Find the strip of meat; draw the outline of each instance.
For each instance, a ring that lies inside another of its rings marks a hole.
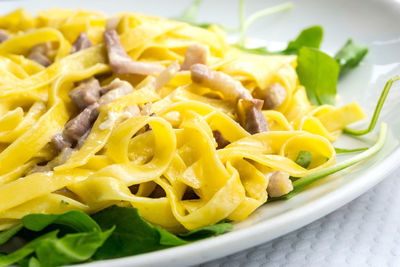
[[[65,163],[75,150],[76,149],[74,149],[67,147],[60,152],[59,155],[52,160],[47,163],[47,164],[43,166],[37,165],[32,168],[28,173],[29,174],[35,173],[38,172],[47,172],[52,171],[55,167],[63,164],[64,163]]]
[[[293,190],[293,186],[288,173],[280,171],[275,171],[270,173],[266,176],[269,178],[269,181],[267,189],[268,195],[271,197],[279,197],[288,193],[292,191]]]
[[[72,147],[72,141],[66,138],[60,133],[59,133],[52,138],[52,142],[55,147],[58,151],[61,151],[66,148]]]
[[[227,74],[221,72],[213,71],[205,65],[201,64],[196,64],[191,67],[191,75],[192,81],[201,85],[217,91],[221,92],[227,100],[236,102],[240,99],[252,99],[250,92],[246,89],[243,86],[240,82],[235,80]]]
[[[191,66],[195,64],[202,64],[206,65],[209,53],[209,49],[207,46],[199,44],[193,44],[188,46],[185,56],[184,61],[181,66],[181,70],[190,70]]]
[[[102,88],[101,92],[103,93],[103,96],[101,96],[98,102],[100,106],[101,106],[105,105],[122,96],[126,95],[134,90],[131,84],[125,81],[123,81],[118,78],[116,78],[107,86]]]
[[[52,49],[52,47],[51,42],[44,42],[46,43],[41,43],[36,45],[32,47],[29,53],[28,58],[32,60],[45,67],[47,67],[52,64],[52,62],[49,58],[48,56]]]
[[[98,110],[99,104],[95,103],[86,108],[74,118],[67,122],[63,131],[63,136],[70,139],[77,141],[91,128],[92,124],[96,119],[98,115]]]
[[[264,100],[263,108],[266,109],[272,109],[277,108],[282,105],[282,104],[285,100],[287,95],[286,90],[280,83],[272,83],[265,89],[258,89],[254,90],[253,96],[256,98]]]
[[[6,40],[10,37],[5,31],[0,29],[0,43],[4,42]]]
[[[214,130],[213,132],[213,136],[217,144],[217,149],[221,149],[225,147],[231,143],[223,137],[221,133],[217,130]]]
[[[78,37],[74,42],[71,49],[71,53],[73,53],[89,48],[93,45],[89,38],[85,32],[81,32]]]
[[[81,82],[79,85],[69,92],[69,96],[73,101],[81,110],[92,104],[93,104],[99,100],[100,96],[100,90],[101,88],[99,83],[97,79],[95,78],[91,78]]]
[[[252,134],[268,131],[268,124],[266,118],[262,112],[263,100],[253,99],[250,93],[240,82],[235,80],[228,75],[221,72],[213,71],[206,66],[201,64],[196,64],[191,67],[191,73],[192,81],[208,88],[221,92],[226,99],[232,101],[237,104],[237,111],[240,123],[242,127]]]
[[[263,132],[268,131],[268,124],[266,118],[262,112],[263,101],[258,99],[241,99],[238,103],[238,113],[241,125],[246,129],[249,133],[254,134]]]
[[[94,121],[97,119],[99,113],[98,108],[120,97],[129,93],[133,90],[132,86],[127,82],[121,80],[117,78],[112,81],[106,88],[104,91],[105,94],[98,99],[97,101],[86,107],[74,118],[67,122],[62,133],[58,135],[53,138],[53,144],[61,151],[67,147],[71,147],[73,143],[83,143],[82,137],[83,137],[89,133]]]
[[[121,45],[117,32],[113,29],[104,32],[104,39],[108,53],[109,63],[113,71],[118,74],[129,74],[150,75],[160,73],[164,68],[163,66],[156,64],[148,63],[144,62],[132,61],[132,60]]]

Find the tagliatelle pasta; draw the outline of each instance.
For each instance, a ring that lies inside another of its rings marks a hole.
[[[97,12],[57,9],[39,12],[37,18],[22,10],[17,10],[0,18],[0,26],[10,37],[0,44],[0,231],[18,223],[23,216],[33,213],[61,213],[75,208],[91,214],[114,204],[135,207],[146,220],[174,232],[189,230],[216,223],[224,219],[243,220],[278,191],[289,192],[292,179],[298,179],[334,164],[336,156],[331,142],[338,138],[346,125],[366,118],[357,102],[340,107],[325,105],[317,107],[310,104],[304,87],[300,85],[296,72],[296,56],[273,56],[249,55],[226,43],[224,33],[216,25],[204,30],[185,23],[134,13],[120,14],[113,18]],[[84,122],[72,120],[83,115],[92,116],[86,132],[80,135],[60,151],[54,145],[54,138],[75,127],[79,130]],[[197,59],[202,66],[185,70],[178,67],[190,56],[187,48],[195,44],[208,56]],[[98,83],[101,89],[96,101],[89,99],[90,95],[71,96],[72,91],[88,82]],[[36,53],[44,42],[51,47],[45,59],[51,61],[49,66],[41,64]],[[301,151],[310,152],[311,160],[306,168],[295,162]],[[71,54],[71,47],[84,44],[82,33],[86,34],[88,47]],[[110,31],[115,31],[124,51],[120,51],[110,43],[116,41]],[[80,100],[93,101],[84,108],[79,107]],[[204,70],[215,80],[203,80]],[[259,124],[260,117],[268,126],[268,131]],[[124,58],[124,62],[113,62],[113,57]],[[281,180],[272,181],[274,175],[283,175]],[[259,99],[276,94],[276,99]],[[133,73],[138,68],[148,74]]]

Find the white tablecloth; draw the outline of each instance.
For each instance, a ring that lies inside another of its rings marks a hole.
[[[282,267],[345,266],[378,266],[400,266],[400,168],[375,187],[355,200],[345,206],[305,227],[262,245],[200,265],[206,267],[257,266]]]

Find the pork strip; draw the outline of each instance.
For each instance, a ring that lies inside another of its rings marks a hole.
[[[163,66],[156,64],[134,61],[131,59],[122,46],[120,42],[117,32],[113,29],[104,32],[104,39],[108,53],[109,63],[114,73],[121,74],[129,74],[150,75],[160,73],[164,68]]]

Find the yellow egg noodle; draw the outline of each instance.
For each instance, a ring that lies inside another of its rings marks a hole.
[[[215,223],[223,219],[243,220],[268,199],[268,192],[275,195],[277,190],[290,191],[290,185],[278,183],[289,182],[288,176],[299,178],[335,164],[335,151],[330,141],[337,139],[346,125],[366,117],[357,102],[340,107],[311,105],[304,88],[299,83],[295,69],[297,57],[251,55],[238,50],[226,43],[224,33],[216,25],[204,30],[185,23],[134,13],[120,14],[112,18],[97,12],[55,9],[39,12],[36,18],[20,8],[0,18],[0,28],[9,38],[0,43],[0,231],[16,225],[23,216],[32,213],[61,213],[75,208],[91,214],[113,204],[136,207],[146,220],[174,232],[193,229]],[[95,76],[104,88],[113,84],[128,82],[135,89],[98,107],[98,115],[82,142],[72,149],[66,159],[44,171],[34,171],[46,164],[54,163],[59,154],[52,141],[80,111],[68,94],[82,82]],[[243,87],[247,98],[239,100],[245,110],[246,99],[260,95],[268,88],[277,84],[284,89],[284,96],[278,106],[262,110],[261,116],[265,116],[269,130],[251,134],[238,117],[240,107],[226,92],[215,90],[206,84],[194,80],[193,69],[178,68],[187,60],[185,54],[198,44],[209,50],[204,69],[216,77],[230,80],[236,88]],[[118,73],[117,67],[110,66],[111,57],[120,55],[109,51],[103,39],[104,32],[110,27],[115,29],[122,46],[131,59],[128,65],[134,69],[138,63],[149,63],[148,68],[156,66],[162,70],[147,75]],[[50,65],[39,64],[32,54],[33,48],[44,43],[52,44],[53,52],[46,60],[51,60]],[[71,53],[73,45],[81,33],[85,33],[92,43],[91,47]],[[312,152],[312,161],[308,168],[304,168],[294,162],[300,151]],[[147,113],[134,114],[127,112],[131,106],[149,109]],[[271,180],[278,173],[286,175],[286,180]],[[226,142],[224,148],[218,141]]]

